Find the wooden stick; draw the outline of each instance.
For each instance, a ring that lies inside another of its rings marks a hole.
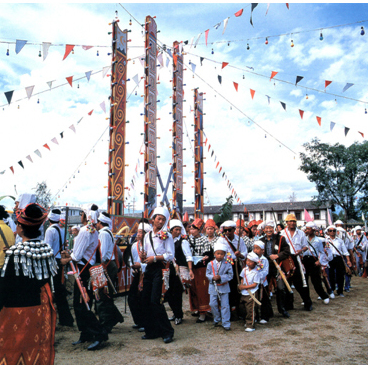
[[[279,265],[276,261],[277,260],[272,260],[274,263],[281,277],[290,293],[293,294],[293,292],[290,286],[284,273]]]

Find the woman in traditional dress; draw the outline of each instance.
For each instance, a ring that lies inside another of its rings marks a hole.
[[[47,211],[38,204],[32,203],[17,212],[17,234],[22,238],[22,242],[18,243],[6,250],[5,262],[0,277],[0,363],[8,365],[19,364],[34,364],[53,365],[55,355],[54,346],[56,319],[56,313],[52,303],[52,294],[49,283],[52,283],[52,277],[57,273],[57,267],[52,248],[46,243],[42,243],[36,238],[40,236],[39,228],[47,218]]]
[[[205,227],[207,238],[211,246],[212,251],[214,248],[214,244],[216,243],[220,236],[219,236],[214,233],[216,233],[215,231],[217,227],[217,226],[214,220],[212,219],[208,219],[205,224]]]

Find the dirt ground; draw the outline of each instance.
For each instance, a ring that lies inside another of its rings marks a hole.
[[[71,343],[80,337],[76,325],[71,330],[58,326],[56,330],[56,352],[55,365],[78,364],[100,365],[119,364],[165,364],[169,363],[182,364],[330,364],[368,364],[368,321],[367,316],[368,280],[353,276],[352,283],[352,291],[345,294],[345,298],[336,297],[326,306],[318,299],[315,291],[311,288],[311,295],[313,302],[313,312],[304,312],[299,295],[295,292],[294,310],[290,312],[291,318],[285,319],[278,315],[274,296],[271,302],[276,313],[267,325],[256,324],[256,331],[251,333],[244,332],[244,321],[231,322],[231,331],[226,332],[220,327],[215,328],[210,320],[200,325],[195,323],[196,318],[190,315],[188,297],[184,294],[183,298],[185,318],[182,324],[175,327],[174,343],[166,344],[160,339],[141,341],[142,334],[132,328],[133,322],[127,305],[127,313],[124,315],[125,297],[116,298],[116,304],[125,317],[125,322],[116,326],[100,350],[93,352],[87,351],[88,342],[74,347]],[[172,313],[168,308],[169,317]]]

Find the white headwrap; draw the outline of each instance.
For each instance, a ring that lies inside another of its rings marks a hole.
[[[186,231],[181,221],[176,219],[172,219],[171,221],[170,219],[170,230],[171,230],[176,227],[180,227],[181,229],[181,235],[186,235]]]
[[[341,220],[337,220],[334,224],[334,225],[339,224],[343,225],[343,222]]]
[[[140,224],[139,222],[138,229],[139,230],[144,230],[145,233],[147,233],[151,231],[152,229],[152,228],[148,223],[142,222]]]
[[[223,237],[221,237],[215,242],[214,247],[214,252],[216,252],[218,250],[224,251],[226,253],[228,251],[228,247],[227,242]]]
[[[265,223],[265,227],[269,226],[273,228],[275,228],[275,224],[274,221],[270,220],[266,222]]]
[[[156,215],[161,215],[165,217],[165,222],[161,230],[159,231],[163,231],[167,230],[167,227],[169,222],[170,214],[167,208],[163,206],[161,207],[156,207],[153,213],[152,217],[154,217]]]
[[[59,214],[53,213],[51,210],[50,213],[48,215],[48,219],[49,219],[55,222],[59,222],[61,217],[61,215]]]
[[[259,240],[258,240],[254,242],[253,245],[257,245],[259,248],[264,249],[264,242],[263,242]]]
[[[19,203],[18,208],[20,209],[24,209],[28,204],[35,203],[36,201],[36,196],[35,194],[25,193],[20,195],[19,196],[16,201],[20,202]]]
[[[253,251],[249,253],[248,252],[247,259],[248,259],[258,264],[260,260],[259,256],[255,253]]]
[[[325,230],[325,233],[327,233],[329,229],[333,228],[334,229],[336,230],[337,229],[336,226],[332,225],[328,226]]]
[[[93,223],[97,223],[97,222],[99,215],[99,210],[95,211],[91,210],[91,206],[94,204],[90,204],[88,207],[88,208],[83,209],[83,210],[85,213],[88,221],[91,221]]]
[[[355,229],[355,231],[360,230],[362,230],[362,227],[361,226],[357,226],[353,229]]]
[[[266,223],[264,222],[263,222],[259,224],[257,228],[258,230],[262,230],[266,227]]]
[[[111,230],[112,228],[112,222],[111,218],[108,217],[103,214],[100,214],[98,218],[98,222],[99,221],[103,223],[108,224],[109,229]],[[92,210],[91,212],[93,212]]]
[[[306,226],[304,227],[315,229],[317,229],[317,227],[315,223],[313,222],[307,222]]]
[[[236,228],[236,223],[234,221],[228,220],[229,221],[224,221],[226,222],[222,223],[220,227],[232,227]]]
[[[75,229],[79,231],[80,231],[80,227],[77,225],[76,225],[72,227],[72,230]]]

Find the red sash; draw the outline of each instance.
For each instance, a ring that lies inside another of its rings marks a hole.
[[[295,253],[294,253],[296,256],[296,250],[292,242],[292,241],[289,236],[285,228],[285,232],[289,241],[290,241],[290,243]]]

